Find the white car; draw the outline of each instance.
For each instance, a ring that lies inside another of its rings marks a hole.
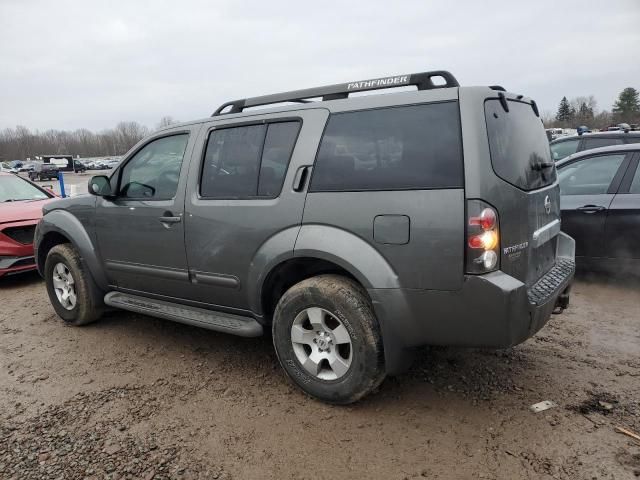
[[[13,173],[18,173],[18,169],[11,167],[11,165],[6,162],[0,162],[0,172]]]

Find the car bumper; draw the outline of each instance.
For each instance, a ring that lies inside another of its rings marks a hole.
[[[7,234],[7,230],[13,227],[31,227],[36,224],[33,220],[3,224],[0,229],[0,277],[10,274],[36,269],[36,263],[34,257],[34,251],[32,239],[27,240],[31,243],[22,243]]]
[[[501,271],[476,276],[466,275],[461,289],[457,291],[443,291],[400,289],[368,289],[378,319],[382,328],[389,374],[401,368],[400,351],[423,345],[437,345],[502,348],[518,344],[529,338],[544,326],[557,306],[566,306],[575,270],[574,250],[576,244],[569,236],[559,233],[555,266],[529,288],[522,282]]]
[[[38,269],[33,256],[19,257],[0,256],[0,277],[34,270]]]

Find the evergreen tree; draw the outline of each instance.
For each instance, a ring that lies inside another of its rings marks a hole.
[[[579,124],[583,125],[588,123],[592,121],[594,117],[594,113],[592,109],[584,102],[580,106],[576,118]]]
[[[619,94],[618,100],[613,104],[613,111],[622,121],[631,121],[632,119],[640,117],[640,93],[635,88],[627,87]]]
[[[573,117],[572,110],[570,105],[565,95],[561,100],[556,116],[556,120],[560,122],[569,122]]]

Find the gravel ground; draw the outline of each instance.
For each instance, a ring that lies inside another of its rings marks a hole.
[[[199,479],[370,478],[393,479],[630,479],[640,477],[640,443],[613,430],[618,425],[640,433],[640,282],[599,277],[577,280],[570,310],[556,317],[534,338],[515,348],[497,351],[438,348],[424,349],[412,370],[403,376],[387,379],[376,393],[353,407],[332,407],[307,398],[287,381],[275,358],[269,338],[243,339],[124,312],[110,313],[99,323],[83,328],[66,327],[50,307],[42,282],[35,273],[0,279],[0,478],[7,479]],[[527,407],[542,400],[554,400],[559,406],[534,415]]]

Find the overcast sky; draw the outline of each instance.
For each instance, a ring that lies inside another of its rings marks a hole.
[[[510,90],[536,99],[544,111],[555,111],[562,96],[596,95],[599,109],[610,109],[618,93],[627,85],[640,89],[640,0],[506,1],[405,1],[351,0],[314,2],[269,0],[251,2],[233,1],[172,1],[0,0],[0,128],[22,125],[35,129],[112,128],[119,120],[135,120],[151,127],[167,114],[183,121],[208,116],[219,104],[231,99],[382,76],[438,69],[450,70],[463,85],[501,84]]]

